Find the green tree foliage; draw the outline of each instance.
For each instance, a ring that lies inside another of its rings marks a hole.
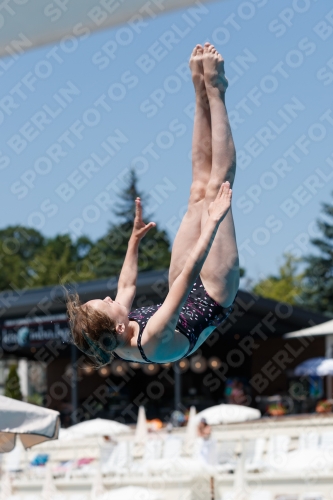
[[[94,244],[87,238],[82,236],[74,243],[68,235],[58,235],[53,238],[46,238],[36,230],[19,226],[11,226],[0,231],[0,290],[31,288],[56,284],[63,281],[83,281],[91,279],[96,276],[91,269],[87,256]]]
[[[44,246],[36,256],[34,265],[32,266],[32,270],[34,277],[34,286],[45,286],[61,282],[80,281],[86,281],[97,277],[89,264],[87,257],[94,245],[88,238],[84,237],[79,238],[76,242],[72,241],[69,235],[57,235],[56,237],[46,240]]]
[[[34,229],[17,226],[11,226],[0,231],[0,290],[17,289],[40,287],[62,283],[86,281],[98,278],[105,278],[118,275],[121,269],[127,248],[127,244],[133,227],[135,198],[140,195],[144,210],[146,197],[137,188],[138,179],[133,169],[129,174],[128,181],[120,195],[118,202],[115,206],[115,214],[118,218],[118,224],[111,224],[106,234],[96,242],[92,242],[89,238],[82,236],[74,242],[69,235],[57,235],[53,238],[47,238]],[[140,244],[139,255],[139,271],[168,268],[170,261],[170,243],[166,232],[155,227],[145,237]]]
[[[34,286],[31,268],[34,262],[36,256],[43,248],[45,244],[45,238],[36,230],[19,226],[10,226],[0,231],[0,289],[5,290],[11,288],[17,288],[21,289],[28,287]]]
[[[276,277],[272,275],[258,282],[252,287],[252,291],[258,295],[266,298],[270,298],[280,302],[288,303],[294,305],[302,306],[305,305],[301,296],[303,284],[303,273],[296,273],[300,262],[301,261],[290,254],[284,254],[284,261],[279,269],[279,273]]]
[[[15,366],[14,364],[10,366],[9,372],[7,378],[5,382],[5,391],[4,396],[12,398],[18,400],[22,400],[22,395],[20,387],[20,382],[18,374],[16,364]]]
[[[312,239],[311,242],[317,250],[316,255],[307,255],[303,260],[307,265],[304,274],[304,286],[302,298],[309,308],[315,311],[323,312],[330,316],[333,316],[333,204],[323,203],[322,208],[323,218],[317,220],[318,227],[322,234],[322,237]]]

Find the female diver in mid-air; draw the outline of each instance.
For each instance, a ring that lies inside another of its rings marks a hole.
[[[224,61],[213,45],[207,43],[203,46],[197,45],[193,51],[190,60],[196,100],[192,152],[192,183],[187,211],[181,223],[173,245],[169,273],[169,291],[162,305],[139,308],[130,312],[136,291],[138,249],[140,241],[155,223],[145,224],[142,220],[142,210],[140,198],[136,200],[136,214],[132,233],[119,279],[116,298],[95,299],[81,305],[77,295],[70,297],[67,304],[73,341],[80,350],[94,357],[99,366],[109,363],[115,357],[128,361],[146,363],[166,363],[176,361],[195,352],[217,326],[223,322],[231,312],[239,284],[239,261],[231,206],[232,186],[235,177],[236,159],[235,149],[225,105],[225,93],[228,83],[224,74]]]

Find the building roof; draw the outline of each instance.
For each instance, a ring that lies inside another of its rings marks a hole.
[[[274,325],[275,333],[279,336],[294,330],[302,329],[327,322],[327,317],[321,314],[310,312],[304,309],[257,296],[245,290],[239,290],[235,306],[233,323],[237,325],[237,330],[248,332],[260,321],[264,321],[263,328],[272,332],[272,317],[276,318]],[[11,290],[0,293],[0,321],[28,316],[60,313],[65,311],[66,290],[61,284],[37,289],[17,290]],[[162,302],[168,291],[168,269],[159,271],[151,271],[139,273],[137,281],[137,295],[133,307],[141,307]],[[82,302],[93,299],[104,298],[108,295],[114,296],[117,286],[117,278],[113,277],[109,279],[102,279],[74,284],[67,288],[72,292],[76,291],[79,295]]]

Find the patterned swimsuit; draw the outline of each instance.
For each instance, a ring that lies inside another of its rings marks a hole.
[[[233,305],[227,308],[222,307],[209,296],[202,283],[200,276],[198,276],[181,311],[176,327],[189,341],[189,347],[187,353],[182,357],[187,357],[195,346],[202,332],[206,330],[207,336],[215,330],[217,326],[224,322],[233,310]],[[137,345],[144,362],[155,363],[147,358],[141,345],[142,334],[148,321],[155,312],[160,308],[162,304],[134,309],[128,316],[129,320],[134,320],[138,323],[140,328]],[[129,362],[133,361],[122,358],[113,351],[114,357]]]

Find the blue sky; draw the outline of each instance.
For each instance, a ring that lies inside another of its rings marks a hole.
[[[288,250],[298,257],[314,250],[308,240],[316,235],[316,222],[323,202],[330,202],[333,184],[333,53],[333,11],[327,3],[314,0],[236,1],[196,4],[195,9],[182,10],[146,20],[143,26],[126,25],[91,35],[83,27],[77,39],[66,39],[54,46],[46,46],[17,57],[0,60],[1,95],[0,108],[1,147],[0,158],[2,209],[0,219],[0,227],[15,224],[33,226],[49,237],[61,232],[69,232],[74,236],[85,234],[95,240],[104,234],[113,216],[113,204],[130,167],[135,166],[139,177],[139,186],[148,196],[148,209],[154,214],[150,217],[167,231],[172,241],[185,209],[191,180],[191,162],[190,158],[194,93],[186,65],[195,44],[211,41],[225,58],[225,71],[230,83],[226,98],[238,156],[238,166],[233,197],[233,210],[242,264],[250,277],[256,280],[277,271],[283,253]]]

